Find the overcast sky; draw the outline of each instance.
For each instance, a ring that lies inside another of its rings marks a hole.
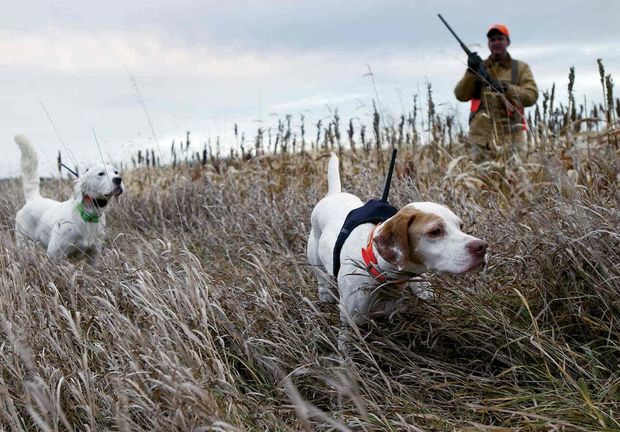
[[[97,140],[105,159],[117,161],[158,142],[166,153],[173,139],[180,140],[191,130],[194,149],[200,149],[209,136],[234,142],[232,134],[235,122],[251,141],[258,127],[274,127],[288,113],[298,125],[300,112],[306,116],[308,133],[314,135],[314,123],[339,109],[343,123],[351,116],[367,123],[375,92],[368,71],[371,67],[385,117],[410,110],[414,93],[425,97],[425,82],[431,81],[439,110],[463,112],[467,106],[456,102],[451,91],[464,72],[466,57],[436,15],[441,12],[468,45],[487,56],[485,32],[491,23],[504,22],[511,30],[511,55],[529,63],[541,90],[548,90],[554,82],[564,96],[570,66],[576,66],[576,95],[598,101],[603,98],[595,59],[602,58],[608,74],[620,79],[620,1],[431,1],[265,1],[111,0],[100,2],[80,0],[50,1],[23,0],[4,7],[0,17],[0,152],[0,176],[17,175],[19,156],[12,137],[19,132],[29,137],[39,152],[43,175],[54,174],[53,164],[58,150],[71,151],[79,165],[100,159]]]

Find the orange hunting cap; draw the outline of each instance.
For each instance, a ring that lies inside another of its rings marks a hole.
[[[494,33],[499,33],[504,35],[508,38],[510,38],[508,27],[503,24],[493,24],[489,29],[487,33],[487,37],[489,37]]]

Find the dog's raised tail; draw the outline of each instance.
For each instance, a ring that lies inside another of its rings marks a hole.
[[[333,195],[331,194],[341,193],[342,190],[341,185],[339,170],[339,160],[335,153],[332,152],[330,158],[328,166],[328,190],[327,195]]]
[[[21,135],[18,135],[14,138],[21,151],[21,165],[23,189],[26,202],[36,198],[40,197],[40,189],[38,171],[38,159],[37,154],[27,138]]]

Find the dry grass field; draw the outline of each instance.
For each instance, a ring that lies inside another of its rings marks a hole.
[[[488,268],[465,276],[431,276],[438,300],[424,303],[403,292],[411,303],[411,313],[350,330],[354,351],[345,357],[336,349],[339,326],[337,306],[319,304],[312,272],[304,258],[311,208],[326,191],[327,149],[225,160],[161,167],[138,167],[123,173],[129,191],[108,211],[108,234],[102,257],[97,266],[51,262],[41,248],[16,250],[13,232],[14,215],[23,202],[19,180],[4,182],[0,202],[0,426],[2,430],[331,431],[596,431],[620,430],[620,153],[615,142],[594,139],[587,145],[569,135],[540,141],[524,160],[473,165],[460,142],[400,148],[390,200],[396,206],[423,199],[445,203],[464,219],[468,231],[491,243]],[[380,196],[389,151],[364,150],[341,152],[343,187],[365,199]],[[45,183],[44,194],[55,197],[68,197],[70,183],[53,179]]]

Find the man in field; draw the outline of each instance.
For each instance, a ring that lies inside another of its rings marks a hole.
[[[510,43],[509,29],[503,24],[495,24],[487,31],[488,45],[491,55],[484,61],[475,51],[468,57],[468,68],[454,90],[456,98],[461,102],[471,101],[469,136],[473,157],[477,161],[494,159],[501,154],[513,155],[526,148],[526,136],[527,124],[524,115],[524,108],[534,105],[538,97],[538,90],[529,66],[525,62],[511,58],[507,50]],[[481,65],[487,70],[489,79],[484,79],[480,74]]]

